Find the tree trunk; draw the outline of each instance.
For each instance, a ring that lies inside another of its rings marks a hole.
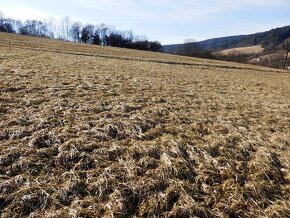
[[[289,54],[288,48],[287,51],[284,63],[283,68],[285,71],[287,62],[288,56],[288,52]]]

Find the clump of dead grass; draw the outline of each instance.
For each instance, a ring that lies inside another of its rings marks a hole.
[[[181,57],[173,57],[123,50],[52,42],[41,44],[42,48],[51,48],[78,52],[78,55],[54,53],[16,48],[11,51],[1,46],[0,86],[0,217],[10,217],[186,217],[286,217],[289,213],[290,180],[289,145],[289,75],[251,69],[244,70],[230,65],[190,59],[185,62],[194,62],[194,66],[176,65],[175,61],[186,61]],[[90,52],[112,55],[116,59],[97,57],[80,56]],[[26,46],[35,48],[40,39],[26,38]],[[148,58],[156,62],[132,61],[132,55],[141,59]],[[156,63],[168,59],[175,60],[172,64]],[[116,58],[116,52],[127,60]],[[20,39],[18,46],[24,45]]]

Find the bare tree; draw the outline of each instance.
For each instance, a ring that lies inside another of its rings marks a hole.
[[[286,69],[287,66],[288,56],[290,49],[290,39],[286,39],[288,40],[285,40],[282,46],[286,51],[285,59],[284,60],[283,69]]]
[[[96,27],[96,31],[97,31],[99,36],[101,40],[101,44],[105,46],[109,43],[107,43],[108,36],[112,33],[113,33],[115,28],[111,26],[107,26],[106,24],[101,24]]]
[[[55,32],[56,30],[56,38],[60,40],[65,40],[66,37],[65,36],[64,29],[63,29],[60,21],[58,20],[56,20],[55,27],[56,27]]]
[[[71,25],[70,32],[70,33],[72,40],[76,42],[80,42],[81,41],[81,37],[82,25],[80,22],[75,22]]]
[[[199,51],[200,53],[200,47],[198,43],[193,39],[186,39],[185,41],[184,39],[184,44],[178,46],[176,52],[176,54],[181,55],[191,56],[195,56]]]
[[[147,37],[143,35],[139,36],[134,37],[134,41],[138,42],[139,41],[148,41]]]
[[[0,26],[3,26],[4,18],[4,14],[0,9]]]
[[[16,31],[14,32],[19,34],[20,32],[21,26],[22,28],[22,24],[21,20],[14,20],[13,25],[13,29]]]
[[[4,14],[0,9],[0,19],[1,21],[4,17]]]
[[[132,31],[124,31],[123,33],[122,31],[123,38],[126,39],[126,46],[124,47],[130,48],[132,44],[133,40],[134,42],[135,37]]]
[[[70,31],[71,23],[69,16],[65,16],[67,17],[62,18],[61,23],[62,30],[65,36],[67,41],[69,40]]]
[[[50,38],[55,38],[57,33],[56,28],[56,20],[53,18],[51,17],[49,18],[45,20],[44,19],[44,23],[46,23],[47,29],[47,36]]]

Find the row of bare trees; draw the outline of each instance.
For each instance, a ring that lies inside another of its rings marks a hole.
[[[199,42],[197,42],[193,39],[186,39],[183,44],[178,45],[173,49],[172,53],[174,54],[186,56],[195,57],[212,59],[213,57],[210,51],[208,51],[204,49],[203,48]]]
[[[119,47],[128,48],[158,52],[162,52],[162,45],[157,41],[150,41],[143,37],[139,37],[134,35],[132,31],[124,31],[116,30],[115,27],[104,24],[97,25],[87,24],[84,25],[80,22],[71,20],[68,16],[64,17],[59,20],[52,18],[46,19],[42,21],[34,20],[27,20],[23,22],[22,21],[4,17],[3,13],[0,12],[0,32],[16,33],[17,34],[35,36],[51,38],[69,41],[84,43],[107,46]]]

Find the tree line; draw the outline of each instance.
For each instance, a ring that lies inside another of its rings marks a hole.
[[[95,25],[91,24],[83,24],[77,21],[73,21],[67,16],[59,20],[52,18],[47,19],[42,21],[36,20],[29,20],[23,21],[19,20],[15,20],[11,18],[5,18],[3,14],[0,10],[0,32],[13,33],[23,35],[43,37],[62,40],[69,41],[99,45],[117,47],[134,49],[150,51],[157,52],[162,52],[163,50],[161,43],[157,41],[150,41],[144,37],[137,36],[131,31],[122,31],[115,29],[115,27],[104,24]]]
[[[210,51],[205,50],[200,44],[200,43],[192,39],[186,39],[183,44],[170,45],[164,46],[164,49],[166,53],[174,54],[179,55],[193,57],[203,58],[212,59],[214,58]]]
[[[199,42],[202,47],[207,50],[213,51],[217,51],[227,49],[239,47],[253,46],[256,45],[262,45],[262,47],[269,51],[274,50],[281,48],[285,48],[285,45],[289,47],[287,43],[286,45],[287,38],[289,41],[290,35],[290,26],[287,26],[283,27],[272,29],[268,31],[253,34],[247,35],[232,36],[226,37],[217,38],[206,40]]]

